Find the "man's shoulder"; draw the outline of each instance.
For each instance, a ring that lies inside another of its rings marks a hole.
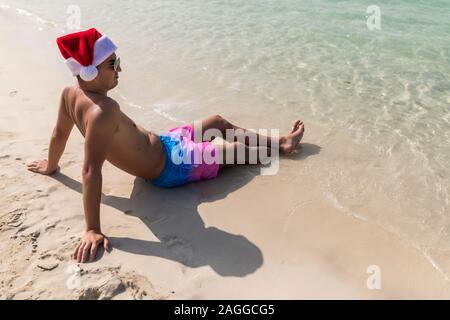
[[[62,90],[62,94],[65,98],[68,94],[75,92],[76,88],[76,86],[74,85],[66,85]]]
[[[87,107],[94,107],[94,109],[101,109],[100,111],[108,112],[108,111],[112,112],[120,110],[120,106],[118,102],[113,99],[109,97],[93,98],[89,96],[89,98],[77,85],[68,85],[63,88],[62,93],[63,97],[68,97],[69,95],[75,98],[75,100],[80,100],[84,103],[85,101],[90,103]]]
[[[86,114],[87,121],[100,122],[107,122],[112,123],[117,121],[120,109],[119,105],[114,99],[107,97],[94,102]]]
[[[94,103],[101,109],[105,112],[116,112],[120,110],[120,106],[118,102],[113,99],[109,97],[105,97],[95,102],[97,103]]]

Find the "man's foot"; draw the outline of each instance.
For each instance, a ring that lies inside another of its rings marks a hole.
[[[299,120],[298,120],[296,121],[295,121],[293,126],[291,130],[287,135],[280,138],[280,151],[281,151],[286,154],[291,154],[302,139],[304,132],[304,126],[303,121]]]

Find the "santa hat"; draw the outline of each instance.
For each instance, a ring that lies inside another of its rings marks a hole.
[[[100,33],[94,28],[88,30],[70,34],[57,38],[57,44],[65,60],[67,65],[74,76],[79,76],[85,81],[91,81],[95,79],[98,73],[97,66],[103,62],[112,54],[117,50],[116,46],[107,36]]]

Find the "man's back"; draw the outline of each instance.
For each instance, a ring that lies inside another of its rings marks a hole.
[[[121,111],[117,102],[110,98],[93,92],[85,91],[74,85],[64,89],[63,94],[66,112],[80,131],[82,135],[86,138],[86,131],[90,122],[100,115],[108,121],[108,125],[113,126],[113,130],[111,145],[106,155],[106,159],[115,166],[133,175],[148,179],[152,179],[156,178],[164,167],[165,158],[160,140],[157,135],[137,125],[127,116]],[[93,135],[91,143],[96,143],[96,137]]]

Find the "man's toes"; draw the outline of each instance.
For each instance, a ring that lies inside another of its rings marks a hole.
[[[301,121],[302,120],[296,120],[293,124],[293,126],[291,130],[291,133],[295,132],[297,130],[298,126]]]
[[[299,133],[303,132],[304,128],[304,125],[302,124],[298,126],[295,132],[295,133]]]
[[[303,123],[301,125],[300,123],[298,130],[302,133],[305,131],[305,127]]]

